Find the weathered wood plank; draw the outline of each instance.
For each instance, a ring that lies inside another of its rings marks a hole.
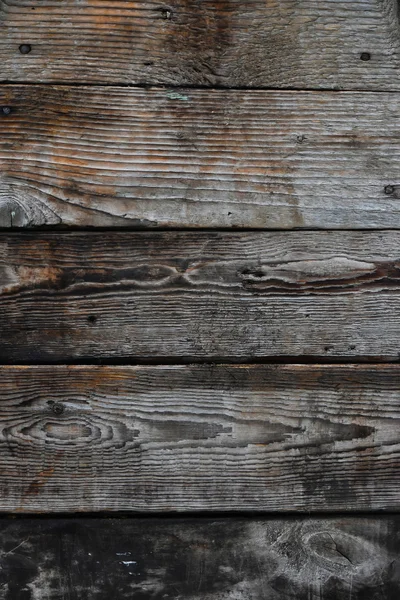
[[[285,520],[221,519],[30,519],[0,521],[0,553],[1,559],[0,584],[4,600],[68,599],[73,600],[151,600],[165,598],[204,600],[238,600],[288,600],[339,600],[398,600],[400,593],[400,521],[398,517],[372,517],[364,518],[289,519]]]
[[[48,0],[3,0],[0,4],[0,59],[2,80],[44,82],[102,82],[222,86],[370,89],[400,89],[400,31],[397,0],[338,0],[322,3],[318,0],[285,0],[253,1],[175,0],[171,5],[146,1],[63,0],[62,4]]]
[[[1,114],[0,167],[0,226],[5,227],[44,225],[105,226],[141,226],[292,228],[383,228],[400,228],[400,94],[268,92],[189,90],[183,92],[118,88],[81,88],[26,86],[0,89],[0,106],[12,111]]]
[[[400,510],[400,366],[221,366],[197,365],[192,366],[87,367],[83,366],[0,367],[0,419],[1,485],[0,510],[17,512],[112,511],[321,511]]]
[[[10,362],[57,362],[100,359],[147,360],[245,360],[293,357],[397,361],[399,356],[400,318],[399,258],[400,232],[351,232],[140,232],[24,233],[2,234],[0,238],[0,360]]]

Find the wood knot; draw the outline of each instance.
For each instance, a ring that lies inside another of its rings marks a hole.
[[[61,403],[52,401],[48,401],[48,405],[49,405],[52,411],[55,415],[61,415],[64,411],[64,407]]]

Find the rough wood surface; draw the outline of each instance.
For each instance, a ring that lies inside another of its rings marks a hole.
[[[119,88],[97,88],[29,86],[7,86],[0,90],[0,104],[8,114],[0,111],[0,227],[46,225],[103,226],[142,226],[292,228],[383,228],[400,228],[400,96],[396,94],[190,90],[150,90]]]
[[[366,359],[398,361],[399,355],[400,319],[400,232],[161,232],[3,233],[0,238],[0,360],[4,362],[44,362],[103,359],[170,361],[189,360],[245,360],[292,357],[361,360]]]
[[[398,517],[372,517],[368,518],[291,519],[285,520],[269,519],[196,519],[46,519],[0,520],[0,589],[3,600],[62,600],[158,600],[168,598],[202,600],[398,600],[400,593],[400,521]]]
[[[197,365],[188,366],[88,367],[80,366],[0,367],[0,431],[1,485],[0,510],[16,512],[113,511],[323,511],[400,510],[400,368],[394,365],[380,366],[221,366]]]
[[[400,30],[397,0],[337,0],[323,3],[319,0],[254,0],[243,2],[239,0],[175,0],[170,4],[128,0],[65,0],[61,3],[50,0],[1,0],[0,5],[0,46],[1,80],[44,82],[102,82],[224,86],[371,89],[400,89],[398,72],[400,65]],[[19,46],[31,44],[29,53],[21,53]]]

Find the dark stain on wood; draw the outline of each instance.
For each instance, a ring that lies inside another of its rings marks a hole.
[[[392,94],[331,93],[224,90],[152,90],[110,87],[30,86],[6,86],[1,92],[0,104],[12,107],[12,113],[2,119],[0,195],[0,226],[13,228],[41,226],[170,227],[329,228],[390,228],[399,226],[398,193],[386,194],[387,186],[396,187],[395,179],[398,168],[399,142],[393,131],[393,123],[400,109],[397,97]]]
[[[399,47],[399,27],[396,0],[366,0],[350,3],[344,0],[323,4],[318,0],[311,0],[305,4],[298,1],[256,0],[244,3],[239,0],[174,0],[170,3],[126,0],[117,5],[98,0],[64,0],[62,7],[47,0],[28,0],[22,4],[15,0],[0,3],[0,21],[2,36],[0,46],[1,76],[4,81],[107,83],[244,87],[321,88],[337,89],[398,90]],[[18,49],[29,42],[33,51],[22,55]]]
[[[219,599],[250,598],[254,600],[310,600],[333,600],[350,597],[354,600],[397,600],[400,592],[399,535],[399,517],[369,517],[277,520],[221,519],[46,519],[0,520],[0,551],[1,559],[0,584],[4,600],[35,600],[40,597],[76,600],[129,600],[160,600],[164,598]]]
[[[0,305],[2,313],[0,358],[4,361],[52,361],[102,359],[157,360],[236,360],[272,357],[329,357],[337,360],[354,358],[358,360],[397,361],[399,328],[399,233],[389,231],[380,233],[350,232],[233,233],[193,232],[117,232],[2,234],[0,241]]]

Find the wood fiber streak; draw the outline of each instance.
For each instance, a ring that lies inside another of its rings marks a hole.
[[[7,86],[0,89],[0,105],[11,110],[10,114],[0,113],[0,227],[63,226],[136,226],[290,228],[400,228],[400,96],[394,94],[311,92],[291,92],[143,89],[84,87]]]
[[[171,4],[126,0],[65,0],[61,3],[50,0],[0,0],[0,44],[1,80],[41,82],[92,82],[103,83],[191,85],[241,87],[322,88],[338,89],[399,90],[400,44],[399,18],[397,0],[338,0],[323,2],[319,0],[254,0],[243,2],[239,0],[174,0]],[[32,48],[30,54],[20,54],[19,45],[30,43]],[[370,61],[360,60],[361,54],[370,53]]]
[[[0,360],[4,362],[55,362],[103,359],[168,361],[213,360],[246,360],[291,357],[358,360],[397,361],[399,356],[400,320],[400,232],[206,232],[167,232],[3,233],[0,238]]]
[[[299,518],[287,520],[269,519],[167,519],[24,519],[19,521],[1,520],[0,525],[0,553],[2,564],[0,583],[4,600],[47,598],[77,600],[159,600],[167,598],[202,600],[266,600],[336,600],[340,598],[356,600],[398,600],[400,593],[400,523],[398,517],[371,517],[367,518]]]
[[[82,366],[0,367],[0,423],[1,483],[0,510],[18,513],[30,512],[163,511],[347,511],[398,510],[400,499],[400,368],[394,365],[380,366],[220,366],[199,365],[193,366],[86,367]]]

